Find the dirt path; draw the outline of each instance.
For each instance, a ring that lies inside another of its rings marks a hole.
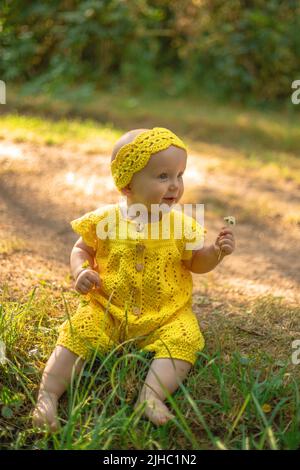
[[[118,198],[109,170],[109,145],[104,141],[102,150],[92,151],[85,146],[77,144],[56,146],[37,145],[25,142],[17,143],[9,139],[0,140],[0,236],[3,244],[0,252],[1,274],[1,285],[7,283],[12,293],[21,290],[27,291],[35,285],[38,279],[48,280],[58,287],[70,288],[69,269],[69,257],[71,248],[77,237],[71,231],[69,221],[102,204],[117,202]],[[300,271],[299,244],[300,239],[299,226],[291,220],[293,213],[299,212],[300,202],[299,188],[291,182],[274,183],[262,180],[255,172],[238,172],[231,175],[222,173],[222,162],[212,158],[205,150],[199,154],[190,152],[185,179],[185,194],[181,202],[201,202],[205,204],[205,221],[208,232],[207,243],[212,242],[223,225],[222,220],[224,215],[235,215],[239,224],[236,226],[237,248],[234,256],[226,258],[217,269],[205,275],[194,277],[194,292],[202,294],[211,289],[212,304],[229,303],[236,299],[247,300],[263,294],[271,294],[282,297],[293,304],[299,304],[299,275]]]

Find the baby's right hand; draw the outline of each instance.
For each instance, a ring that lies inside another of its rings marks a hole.
[[[74,287],[74,289],[78,292],[82,294],[86,294],[92,290],[94,286],[94,285],[99,288],[100,288],[101,282],[99,275],[97,272],[91,269],[84,269],[84,270],[80,272],[76,279]]]

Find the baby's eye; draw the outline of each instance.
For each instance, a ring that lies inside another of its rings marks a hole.
[[[160,175],[159,174],[159,178],[165,178],[169,176],[165,173],[164,173]],[[183,173],[180,173],[178,176],[178,178],[181,178],[183,175]]]

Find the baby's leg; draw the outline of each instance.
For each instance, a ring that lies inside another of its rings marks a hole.
[[[37,403],[33,413],[33,424],[38,427],[42,427],[47,424],[52,432],[58,430],[57,411],[57,401],[67,388],[71,380],[73,373],[78,373],[81,369],[85,361],[81,359],[78,356],[62,346],[56,346],[49,359],[44,370],[40,386]]]
[[[163,402],[165,401],[166,395],[164,388],[171,394],[176,391],[180,384],[186,377],[192,366],[192,364],[183,360],[175,359],[162,358],[160,359],[155,359],[152,363],[137,402],[135,406],[137,407],[142,402],[147,401],[146,407],[144,411],[145,415],[156,425],[160,425],[164,424],[172,418],[173,416]]]

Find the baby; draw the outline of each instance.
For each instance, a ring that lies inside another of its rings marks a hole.
[[[33,416],[34,425],[40,427],[46,425],[53,431],[58,430],[57,403],[69,384],[73,373],[77,374],[96,350],[104,354],[122,342],[134,341],[140,350],[154,352],[154,357],[134,407],[143,404],[145,416],[157,425],[162,425],[174,417],[164,402],[168,395],[174,393],[185,378],[196,360],[197,352],[203,350],[204,342],[195,314],[192,310],[192,273],[205,273],[211,271],[227,255],[231,254],[235,247],[234,235],[230,229],[223,227],[213,245],[203,247],[204,228],[196,220],[173,207],[181,198],[184,191],[183,176],[187,161],[186,145],[170,130],[161,128],[131,130],[121,137],[114,147],[111,159],[111,170],[116,186],[127,202],[127,206],[115,204],[90,212],[71,222],[72,228],[80,236],[72,250],[70,260],[75,290],[83,295],[76,313],[61,326],[56,346],[45,367]],[[175,236],[175,227],[187,221],[191,222],[189,235]],[[202,241],[200,248],[190,250],[191,235]],[[169,227],[168,237],[161,237],[161,232]],[[126,227],[126,237],[120,237],[121,227]],[[154,207],[162,208],[155,217]],[[152,236],[152,229],[157,229],[158,236]],[[103,226],[111,228],[103,234]]]

